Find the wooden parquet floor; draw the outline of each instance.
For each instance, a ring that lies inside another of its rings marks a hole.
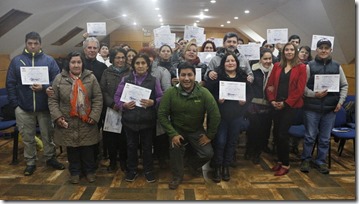
[[[197,200],[224,201],[238,200],[247,201],[351,201],[357,200],[356,189],[356,166],[353,155],[353,143],[348,141],[342,154],[339,158],[337,151],[337,144],[332,140],[332,164],[330,174],[324,175],[313,169],[308,173],[303,173],[299,171],[300,159],[295,155],[291,154],[291,169],[287,175],[280,177],[275,177],[270,169],[274,163],[274,155],[262,153],[260,164],[256,165],[249,161],[243,159],[244,147],[240,145],[237,152],[239,160],[237,168],[230,168],[231,180],[227,182],[214,183],[210,178],[210,169],[207,164],[203,168],[203,177],[193,178],[187,172],[184,181],[177,190],[169,190],[168,185],[171,175],[169,170],[160,170],[156,163],[155,167],[157,182],[148,184],[142,174],[134,182],[129,183],[124,180],[124,174],[120,170],[115,173],[108,173],[105,166],[100,166],[97,172],[97,181],[89,184],[85,178],[81,178],[80,183],[75,185],[68,183],[69,174],[68,170],[54,170],[44,164],[41,160],[41,152],[38,151],[40,158],[37,164],[37,171],[31,176],[26,177],[22,174],[25,167],[23,156],[23,146],[19,143],[19,165],[10,165],[12,157],[12,139],[0,138],[0,199],[16,201],[29,200],[77,200],[81,201],[90,200],[111,200],[134,201],[178,200],[193,201]],[[68,166],[65,152],[57,157]]]

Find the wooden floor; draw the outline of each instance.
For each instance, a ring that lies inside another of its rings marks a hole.
[[[352,141],[346,144],[343,154],[339,157],[336,150],[338,144],[332,141],[332,167],[329,175],[323,175],[313,168],[308,174],[299,171],[300,159],[295,155],[291,154],[291,169],[287,175],[280,177],[275,177],[270,169],[274,163],[274,157],[270,154],[263,154],[259,165],[255,165],[243,159],[244,146],[239,144],[238,151],[238,167],[230,169],[231,180],[227,182],[214,183],[210,178],[209,166],[203,166],[203,177],[194,178],[186,173],[183,184],[176,190],[168,190],[168,183],[171,177],[169,170],[160,170],[156,163],[155,167],[157,182],[151,184],[147,183],[142,174],[133,183],[124,182],[124,174],[120,170],[115,173],[108,173],[105,166],[101,166],[97,172],[97,181],[89,184],[83,177],[78,185],[68,183],[69,174],[68,170],[54,170],[44,164],[41,160],[41,152],[39,152],[40,158],[37,164],[37,171],[31,176],[26,177],[22,174],[25,167],[23,156],[23,145],[19,143],[19,165],[10,165],[12,157],[12,139],[6,139],[2,137],[0,141],[0,200],[129,200],[133,201],[178,200],[192,201],[197,200],[206,200],[221,201],[225,200],[266,201],[284,200],[291,201],[327,201],[332,200],[337,201],[356,201],[356,179],[355,162],[353,158],[353,146]],[[68,166],[66,159],[66,153],[63,153],[57,158]]]

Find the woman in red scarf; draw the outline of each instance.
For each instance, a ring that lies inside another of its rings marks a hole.
[[[92,72],[84,68],[84,61],[79,52],[71,52],[68,56],[68,63],[61,73],[57,75],[52,85],[54,92],[49,98],[49,107],[52,119],[55,125],[54,141],[58,145],[65,146],[67,150],[67,154],[69,165],[69,170],[71,175],[70,182],[74,184],[79,183],[80,179],[80,174],[84,173],[89,182],[95,182],[95,176],[96,164],[92,146],[98,143],[100,138],[97,125],[102,111],[102,95],[100,86]]]

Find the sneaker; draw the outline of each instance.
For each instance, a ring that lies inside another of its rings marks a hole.
[[[80,179],[79,175],[73,175],[71,176],[69,182],[70,180],[70,183],[74,184],[78,184]]]
[[[329,168],[328,170],[327,164],[324,163],[319,165],[316,164],[316,167],[319,172],[323,174],[329,174]]]
[[[92,183],[96,181],[96,177],[94,173],[88,173],[86,176],[86,177],[88,181],[88,182]]]
[[[132,171],[128,171],[127,173],[126,171],[126,176],[125,180],[128,182],[133,182],[136,178],[138,174],[137,173],[137,172]]]
[[[147,182],[150,183],[152,183],[156,181],[156,180],[152,172],[147,172],[146,174],[145,172],[145,177]]]
[[[304,160],[304,162],[303,160],[300,167],[300,171],[306,173],[308,173],[310,170],[310,162],[308,160]]]
[[[36,168],[36,165],[27,165],[24,171],[24,175],[26,176],[30,176],[31,175],[35,172]]]
[[[65,168],[65,167],[62,163],[58,162],[55,158],[52,158],[46,161],[46,163],[47,165],[53,167],[55,169],[60,170],[64,170]]]

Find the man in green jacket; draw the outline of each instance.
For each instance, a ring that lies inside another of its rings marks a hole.
[[[179,84],[167,90],[163,96],[159,108],[158,115],[159,121],[170,138],[170,155],[171,169],[173,176],[172,180],[169,184],[169,189],[176,189],[182,181],[184,173],[183,159],[187,144],[191,145],[194,155],[189,156],[189,162],[188,160],[189,169],[193,175],[199,174],[202,166],[210,160],[213,155],[213,150],[211,144],[211,140],[213,140],[217,131],[218,126],[220,122],[220,113],[215,100],[210,92],[195,82],[195,67],[186,62],[178,65]],[[203,126],[204,120],[207,112],[207,127],[205,131]]]

